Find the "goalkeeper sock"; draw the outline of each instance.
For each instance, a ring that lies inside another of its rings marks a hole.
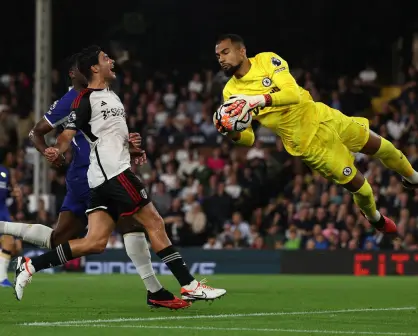
[[[41,270],[58,266],[66,264],[69,261],[73,259],[71,248],[69,242],[59,245],[54,249],[39,256],[31,259],[34,268],[36,272]]]
[[[155,293],[162,289],[162,285],[158,280],[153,269],[151,261],[151,256],[149,250],[147,241],[143,232],[131,232],[133,233],[128,233],[123,236],[124,240],[125,246],[126,251],[129,257],[132,261],[145,285],[146,289],[152,293]]]
[[[190,274],[190,272],[182,258],[179,252],[171,245],[156,253],[161,259],[168,267],[173,274],[176,278],[182,287],[187,285],[191,283],[196,279]]]
[[[380,159],[383,164],[388,168],[396,172],[406,179],[409,183],[418,184],[418,174],[412,167],[410,163],[402,152],[396,148],[393,144],[384,138],[381,138],[381,145],[379,149],[373,156],[374,157]]]
[[[352,193],[353,195],[354,201],[364,214],[369,221],[375,228],[380,229],[384,226],[384,221],[383,224],[379,222],[381,215],[377,210],[375,201],[372,189],[370,185],[367,180],[364,180],[364,183],[361,188],[357,191]]]
[[[50,243],[51,237],[53,231],[51,228],[41,224],[29,224],[13,222],[6,222],[0,221],[0,233],[2,234],[11,235],[20,238],[24,241],[35,245],[40,247],[44,247],[50,249],[51,247]]]

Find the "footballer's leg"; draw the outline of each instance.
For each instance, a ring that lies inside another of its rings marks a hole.
[[[126,251],[129,257],[135,266],[138,273],[143,281],[147,291],[147,305],[153,308],[185,308],[189,306],[187,303],[182,303],[183,307],[178,304],[182,302],[163,287],[156,276],[152,266],[151,257],[147,240],[143,229],[137,221],[131,217],[121,217],[118,222],[117,226],[117,230],[123,237]]]
[[[67,194],[60,210],[57,226],[51,234],[50,243],[50,248],[54,248],[59,245],[65,243],[71,239],[75,239],[81,237],[86,233],[87,221],[86,211],[88,207],[88,203],[90,198],[90,190],[85,191],[75,193],[69,192]]]
[[[51,249],[72,239],[76,239],[84,234],[86,230],[87,218],[80,217],[80,215],[76,215],[74,212],[68,211],[60,212],[56,228],[51,232],[50,243],[50,247]]]
[[[395,223],[389,218],[383,215],[378,211],[372,189],[369,183],[358,170],[355,175],[351,181],[345,184],[341,184],[343,187],[352,193],[354,201],[361,210],[363,214],[372,225],[373,227],[382,232],[388,234],[397,234],[397,227]]]
[[[191,274],[181,255],[171,243],[166,233],[164,221],[152,203],[148,203],[132,216],[138,221],[143,224],[146,229],[150,239],[153,249],[156,253],[167,266],[179,282],[181,289],[182,298],[189,301],[200,300],[213,300],[221,297],[226,294],[226,290],[214,288],[207,286],[205,280],[198,282]]]
[[[407,187],[414,187],[415,183],[418,187],[418,174],[413,168],[402,152],[395,148],[392,143],[381,137],[369,129],[368,119],[356,117],[350,118],[340,113],[335,119],[339,120],[339,136],[346,147],[352,152],[360,152],[378,159],[388,168],[395,171],[402,176],[403,184]],[[387,217],[381,215],[376,209],[375,203],[371,187],[361,174],[357,173],[353,180],[344,187],[353,192],[354,199],[361,209],[366,218],[377,228],[389,233],[396,233],[396,224]]]
[[[376,229],[385,233],[393,234],[397,232],[396,226],[390,219],[383,216],[377,210],[371,186],[361,173],[357,169],[354,164],[354,157],[347,146],[342,142],[347,134],[337,131],[340,124],[344,129],[344,124],[339,119],[337,125],[334,118],[330,122],[321,124],[309,148],[303,158],[306,164],[318,172],[324,177],[329,179],[340,185],[352,193],[354,201],[359,207],[368,220]],[[362,139],[357,141],[365,143],[367,140]]]
[[[150,202],[142,185],[137,177],[132,173],[130,169],[127,170],[107,181],[105,189],[106,201],[109,205],[109,211],[115,219],[117,218],[130,217],[142,207]],[[141,268],[141,272],[150,282],[146,281],[146,284],[155,291],[160,286],[159,283],[155,283],[155,275],[152,268],[148,246],[144,236],[136,234],[132,235],[125,235],[126,249],[128,254],[134,258],[132,259],[137,267]],[[190,303],[176,297],[168,291],[163,290],[154,296],[152,302],[157,306],[161,306],[173,309],[182,309],[190,306]],[[133,218],[134,222],[127,220],[122,220],[120,230],[123,233],[128,233],[134,229],[133,223],[137,221]],[[92,204],[91,209],[97,208],[102,203],[94,200],[94,193],[91,202]],[[134,184],[141,187],[141,189],[134,189]],[[135,224],[136,227],[141,224]],[[100,194],[99,190],[96,194]]]
[[[19,257],[17,261],[15,285],[15,293],[18,300],[22,299],[24,289],[31,280],[33,274],[42,270],[64,264],[71,260],[87,255],[92,254],[102,253],[105,249],[111,234],[115,227],[115,223],[112,217],[105,211],[104,207],[92,210],[89,215],[88,220],[89,229],[87,234],[84,238],[72,240],[57,246],[56,248],[40,256],[31,259],[26,257]]]
[[[45,225],[41,224],[11,223],[10,221],[4,222],[0,222],[0,233],[9,234],[22,239],[22,240],[43,248],[51,249],[63,243],[81,236],[85,231],[87,219],[84,212],[86,208],[80,200],[68,193],[65,198],[58,218],[57,227],[53,229]]]
[[[164,222],[162,218],[148,197],[141,181],[128,169],[118,176],[119,187],[113,190],[118,190],[119,195],[114,194],[120,199],[125,199],[126,210],[122,211],[122,216],[127,216],[131,215],[139,223],[143,225],[147,232],[153,249],[156,253],[168,267],[178,281],[181,287],[181,292],[184,299],[193,300],[201,299],[206,300],[212,300],[220,297],[226,294],[226,290],[213,288],[205,285],[206,280],[198,282],[191,274],[181,255],[172,244],[167,235]]]
[[[418,172],[414,170],[412,166],[403,153],[394,146],[391,142],[371,131],[370,130],[370,135],[368,140],[364,147],[360,151],[360,152],[371,156],[380,159],[384,166],[398,173],[402,178],[403,186],[409,189],[418,188]]]
[[[9,235],[3,235],[1,240],[0,263],[0,287],[12,287],[11,283],[8,279],[8,275],[7,273],[11,258],[14,248],[15,241],[14,237],[13,237]]]
[[[8,279],[8,269],[10,262],[12,254],[15,248],[15,239],[13,236],[5,234],[1,238],[0,262],[0,287],[12,287],[11,283]],[[3,209],[0,213],[0,220],[5,220],[10,222],[11,220],[10,215],[7,209]]]

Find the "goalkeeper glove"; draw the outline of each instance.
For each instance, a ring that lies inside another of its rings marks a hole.
[[[271,96],[267,94],[263,95],[248,96],[246,95],[238,94],[230,97],[229,100],[224,103],[224,105],[230,104],[224,111],[229,112],[233,115],[239,115],[238,120],[244,119],[247,113],[253,109],[257,107],[263,107],[271,105]]]

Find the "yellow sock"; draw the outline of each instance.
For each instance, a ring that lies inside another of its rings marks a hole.
[[[396,172],[409,180],[409,178],[413,177],[414,173],[416,173],[407,159],[403,153],[395,147],[392,143],[385,139],[381,137],[381,145],[379,149],[373,157],[379,158],[384,165],[388,168]]]
[[[377,210],[375,201],[372,189],[370,185],[366,179],[361,188],[357,191],[352,193],[354,201],[359,207],[368,219],[376,223],[380,218],[380,214]]]

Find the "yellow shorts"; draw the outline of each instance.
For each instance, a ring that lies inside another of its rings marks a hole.
[[[357,173],[357,169],[354,165],[354,157],[352,153],[359,152],[368,141],[370,133],[369,126],[369,122],[366,118],[356,117],[349,117],[337,110],[333,109],[326,105],[321,103],[315,103],[316,107],[320,116],[320,122],[319,127],[309,147],[303,154],[301,158],[310,168],[318,172],[324,177],[333,181],[339,184],[345,184],[351,181]]]

